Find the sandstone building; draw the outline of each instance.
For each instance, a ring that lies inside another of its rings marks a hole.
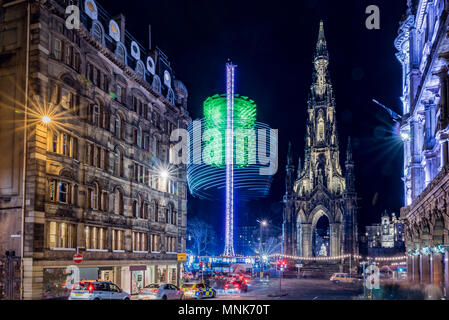
[[[177,128],[186,128],[190,120],[187,110],[188,93],[182,82],[176,79],[168,58],[160,49],[142,45],[126,31],[125,17],[121,15],[112,17],[93,0],[49,0],[45,1],[0,1],[0,148],[2,155],[0,162],[0,260],[4,266],[11,261],[4,252],[23,261],[23,299],[55,298],[64,295],[64,288],[53,284],[65,281],[64,269],[73,264],[72,257],[78,251],[85,257],[81,266],[81,278],[111,280],[134,295],[144,285],[154,282],[177,282],[180,272],[176,252],[185,252],[186,218],[186,201],[185,167],[170,165],[171,148],[170,133]],[[66,28],[66,7],[75,4],[81,11],[80,29]],[[17,273],[3,278],[3,298],[18,297]]]

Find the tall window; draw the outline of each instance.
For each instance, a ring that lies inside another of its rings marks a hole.
[[[116,251],[120,251],[124,250],[124,231],[120,230],[112,230],[112,236],[113,250]]]
[[[123,63],[125,63],[125,52],[123,47],[122,46],[118,46],[117,49],[116,54],[119,60]]]
[[[136,68],[136,74],[141,77],[143,78],[144,76],[144,68],[142,63],[140,62],[138,62]]]
[[[71,249],[76,248],[76,225],[64,223],[54,222],[50,222],[48,228],[48,248],[66,248]]]
[[[155,234],[151,235],[151,251],[154,252],[159,252],[160,250],[160,235],[153,235]]]
[[[107,229],[103,228],[89,226],[85,226],[85,245],[86,249],[91,250],[106,250],[107,248]]]
[[[54,53],[53,51],[54,56],[57,60],[61,60],[62,58],[62,41],[58,39],[55,38],[54,41]]]
[[[120,177],[124,177],[124,155],[122,150],[118,150],[117,153],[117,172]]]
[[[138,214],[137,201],[134,200],[132,204],[132,215],[135,219],[136,218],[138,217]]]
[[[155,199],[153,203],[154,214],[154,218],[156,222],[159,222],[159,205],[157,201]]]
[[[133,232],[133,251],[138,252],[147,252],[148,250],[148,237],[146,233],[137,232]]]
[[[117,101],[118,101],[123,104],[124,102],[125,104],[125,96],[126,98],[125,88],[120,85],[117,85],[116,88]]]
[[[58,187],[58,201],[61,203],[68,204],[69,202],[69,186],[67,183],[63,182],[59,182]]]
[[[101,28],[98,24],[94,24],[93,29],[93,36],[97,41],[102,43],[103,37],[103,33]]]
[[[124,211],[124,202],[122,190],[118,189],[115,191],[114,200],[114,211],[116,214],[123,215]]]

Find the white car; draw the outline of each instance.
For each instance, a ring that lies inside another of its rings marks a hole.
[[[130,300],[131,296],[127,293],[122,290],[119,286],[111,282],[97,281],[99,282],[87,282],[85,283],[81,282],[79,287],[71,291],[70,295],[69,300]]]
[[[140,290],[138,297],[139,300],[184,300],[184,292],[174,285],[170,284],[151,284]]]

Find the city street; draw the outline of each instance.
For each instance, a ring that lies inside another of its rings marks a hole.
[[[279,291],[279,279],[274,278],[267,283],[262,283],[257,280],[253,280],[252,284],[249,288],[247,293],[237,294],[218,294],[216,300],[351,300],[363,293],[363,287],[359,284],[355,285],[351,284],[336,284],[332,283],[328,280],[318,279],[282,279],[282,293],[288,295],[281,297],[270,297],[269,295],[277,294]]]

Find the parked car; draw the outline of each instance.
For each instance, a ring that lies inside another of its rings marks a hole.
[[[138,298],[140,300],[184,300],[184,295],[183,291],[176,286],[172,284],[150,284],[139,291]]]
[[[119,286],[111,282],[98,281],[96,282],[87,282],[80,284],[76,289],[72,290],[70,295],[69,300],[130,300],[131,296],[127,293],[122,290]]]
[[[361,281],[360,277],[351,275],[346,273],[334,273],[329,280],[337,284],[340,283],[357,283]]]
[[[216,290],[203,283],[187,283],[182,285],[181,289],[183,292],[185,297],[189,297],[198,299],[207,298],[215,298],[216,296]]]
[[[247,292],[248,290],[248,286],[245,281],[239,280],[230,280],[232,281],[228,281],[224,286],[224,291],[227,293],[238,292],[236,293]]]

